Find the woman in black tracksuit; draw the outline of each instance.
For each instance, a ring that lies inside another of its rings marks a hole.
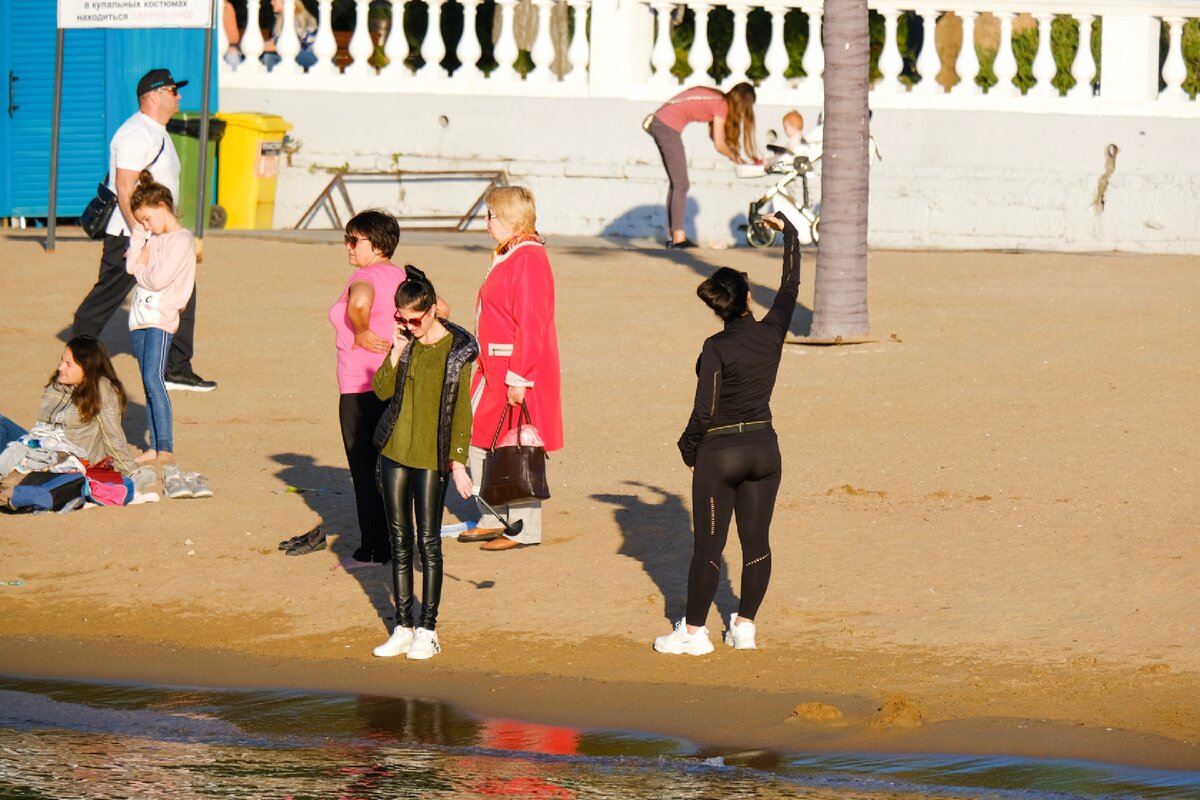
[[[678,443],[685,464],[693,468],[693,514],[695,545],[689,573],[686,615],[670,634],[656,638],[654,648],[662,653],[700,655],[713,651],[705,623],[718,586],[720,560],[732,515],[736,517],[743,555],[740,608],[730,619],[724,642],[738,649],[755,648],[754,619],[769,582],[771,563],[768,534],[781,477],[781,459],[769,404],[781,357],[783,341],[796,306],[800,272],[798,232],[784,217],[772,215],[764,220],[784,232],[784,254],[780,287],[771,308],[761,321],[755,321],[749,310],[749,287],[746,274],[727,268],[721,268],[699,286],[696,294],[724,321],[724,329],[706,340],[697,364],[698,384],[691,418]]]

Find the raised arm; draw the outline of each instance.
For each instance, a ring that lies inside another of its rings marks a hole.
[[[775,221],[774,227],[781,228],[784,234],[784,248],[780,287],[770,309],[764,317],[762,321],[779,329],[782,336],[790,324],[796,305],[800,280],[801,255],[797,231],[791,221],[781,214],[772,214],[764,219],[769,222]]]

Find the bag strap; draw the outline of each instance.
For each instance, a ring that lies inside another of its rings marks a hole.
[[[516,448],[521,449],[521,429],[522,425],[528,425],[532,427],[532,423],[526,402],[522,401],[520,405],[520,411],[517,418],[517,437]],[[506,420],[511,418],[513,406],[510,404],[506,404],[505,412],[501,416],[495,432],[493,438],[490,450],[494,451],[498,441],[499,434]]]
[[[165,150],[166,137],[165,135],[156,156],[142,169],[148,169],[154,165]],[[111,176],[111,172],[107,172],[102,183],[107,186],[109,179]]]
[[[494,451],[497,445],[500,432],[507,418],[510,418],[512,406],[506,403],[505,410],[501,415],[496,429],[493,438],[489,451]],[[518,447],[520,446],[519,439],[519,431],[518,434]]]

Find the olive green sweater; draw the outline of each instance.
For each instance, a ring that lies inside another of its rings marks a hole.
[[[412,350],[399,417],[391,436],[382,451],[382,455],[398,463],[412,468],[446,471],[450,466],[437,464],[437,431],[443,384],[453,336],[448,334],[432,345],[424,345],[415,340],[409,345]],[[451,427],[450,458],[460,463],[467,464],[472,422],[470,402],[471,365],[466,363],[460,373],[459,386]],[[395,392],[396,369],[388,356],[374,375],[373,386],[376,396],[383,400],[390,400]]]

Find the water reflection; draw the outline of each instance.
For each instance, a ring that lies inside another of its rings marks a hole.
[[[364,798],[652,798],[656,800],[808,798],[814,800],[857,798],[996,797],[1037,800],[1069,796],[1110,796],[1200,798],[1200,774],[1143,770],[1086,763],[986,757],[849,754],[787,755],[766,751],[735,753],[697,748],[681,740],[477,718],[447,704],[419,699],[294,693],[173,689],[0,678],[0,797],[111,798]]]

